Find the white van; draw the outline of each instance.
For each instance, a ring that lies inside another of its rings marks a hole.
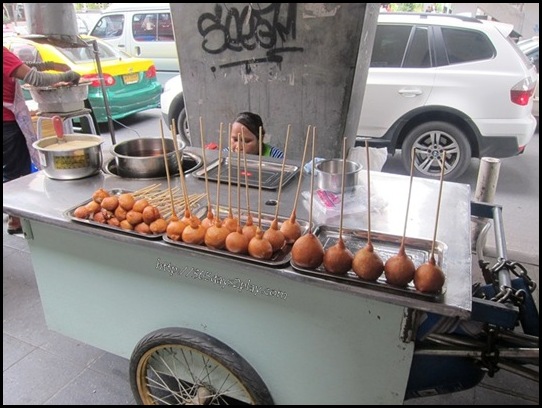
[[[102,39],[135,57],[148,58],[153,60],[157,69],[157,77],[162,86],[170,78],[179,73],[179,62],[177,56],[172,20],[169,3],[139,4],[112,3],[102,14],[90,31],[91,35]]]

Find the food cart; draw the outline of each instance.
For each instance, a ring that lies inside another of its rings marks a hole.
[[[90,199],[97,189],[133,191],[146,187],[150,180],[125,179],[105,172],[79,180],[53,180],[38,172],[3,185],[3,211],[23,218],[24,233],[28,243],[47,324],[50,329],[109,352],[130,359],[130,377],[136,400],[143,403],[212,404],[239,403],[262,404],[395,404],[403,402],[413,376],[412,369],[416,359],[417,331],[427,315],[468,322],[472,312],[471,244],[470,239],[471,206],[469,186],[456,183],[444,183],[437,241],[441,248],[439,262],[446,275],[446,284],[438,295],[423,295],[409,289],[399,291],[385,286],[357,284],[294,269],[288,262],[272,265],[229,256],[225,253],[171,244],[160,238],[147,238],[73,221],[66,212]],[[371,179],[374,192],[386,206],[372,218],[372,229],[385,236],[401,236],[409,183],[407,177],[375,172]],[[438,181],[415,178],[413,183],[407,234],[412,243],[432,240],[437,203]],[[283,218],[291,214],[297,184],[291,182],[283,186],[280,213]],[[189,193],[205,192],[205,182],[192,173],[185,177]],[[358,214],[345,218],[346,228],[363,231],[366,227],[366,218]],[[273,189],[261,191],[262,203],[273,203],[278,193]],[[308,210],[299,204],[297,216],[301,220],[308,220]],[[251,203],[258,203],[258,189],[250,188]],[[309,179],[304,177],[302,189],[309,190]],[[216,152],[207,152],[208,161],[216,159]],[[187,153],[200,154],[198,148],[186,148]],[[227,202],[225,189],[221,190],[221,202]],[[264,212],[272,213],[275,208],[264,205]],[[167,188],[166,179],[161,179],[162,188]]]

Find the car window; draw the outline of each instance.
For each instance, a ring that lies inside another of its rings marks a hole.
[[[415,28],[403,65],[404,68],[426,68],[431,66],[431,62],[429,46],[428,32],[428,28],[419,26]]]
[[[455,64],[490,59],[495,56],[495,50],[491,42],[486,35],[480,32],[449,27],[442,27],[442,34],[445,45],[449,63]]]
[[[134,39],[137,41],[149,42],[150,41],[174,41],[173,28],[171,21],[171,13],[141,13],[139,14],[135,14],[132,21],[132,28],[134,35]]]
[[[60,52],[66,56],[69,60],[75,63],[87,63],[95,61],[93,47],[89,45],[89,47],[63,48],[57,48]],[[100,60],[104,61],[117,59],[122,55],[113,48],[102,42],[98,42],[98,49]]]
[[[29,44],[13,44],[11,47],[11,51],[24,62],[41,62],[43,61],[40,54],[37,49],[33,45]]]
[[[120,14],[118,15],[111,15],[102,17],[98,22],[90,34],[92,36],[104,39],[108,39],[118,37],[122,35],[124,28],[124,16]]]
[[[401,67],[406,48],[413,26],[409,25],[379,25],[376,31],[370,67]]]

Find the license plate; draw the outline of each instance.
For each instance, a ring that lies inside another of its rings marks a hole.
[[[128,74],[123,76],[123,77],[125,84],[133,84],[138,82],[139,78],[139,74],[138,73],[134,73],[132,74]]]

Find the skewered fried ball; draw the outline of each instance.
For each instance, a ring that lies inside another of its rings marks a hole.
[[[393,256],[387,260],[384,266],[384,273],[388,284],[400,287],[406,287],[410,281],[414,278],[416,268],[413,262],[406,254],[404,246],[401,246],[397,255]]]
[[[417,290],[424,293],[438,293],[443,287],[445,280],[445,275],[441,268],[437,265],[434,257],[431,257],[428,262],[424,263],[417,268],[414,275],[414,285]]]
[[[298,266],[307,268],[314,269],[321,265],[323,261],[325,251],[321,242],[312,232],[309,232],[297,239],[293,245],[291,253],[292,259]]]
[[[344,275],[351,269],[353,260],[353,255],[349,249],[345,245],[343,239],[339,239],[337,243],[326,250],[325,251],[323,259],[323,264],[326,271],[331,274],[338,275]]]
[[[374,248],[371,242],[368,242],[367,245],[357,251],[353,259],[352,268],[358,277],[365,280],[374,282],[381,276],[384,271],[384,264],[381,258],[374,252]]]
[[[259,259],[271,259],[273,253],[273,249],[271,243],[267,239],[263,238],[263,232],[258,226],[255,236],[249,241],[248,250],[249,254],[253,257]]]

